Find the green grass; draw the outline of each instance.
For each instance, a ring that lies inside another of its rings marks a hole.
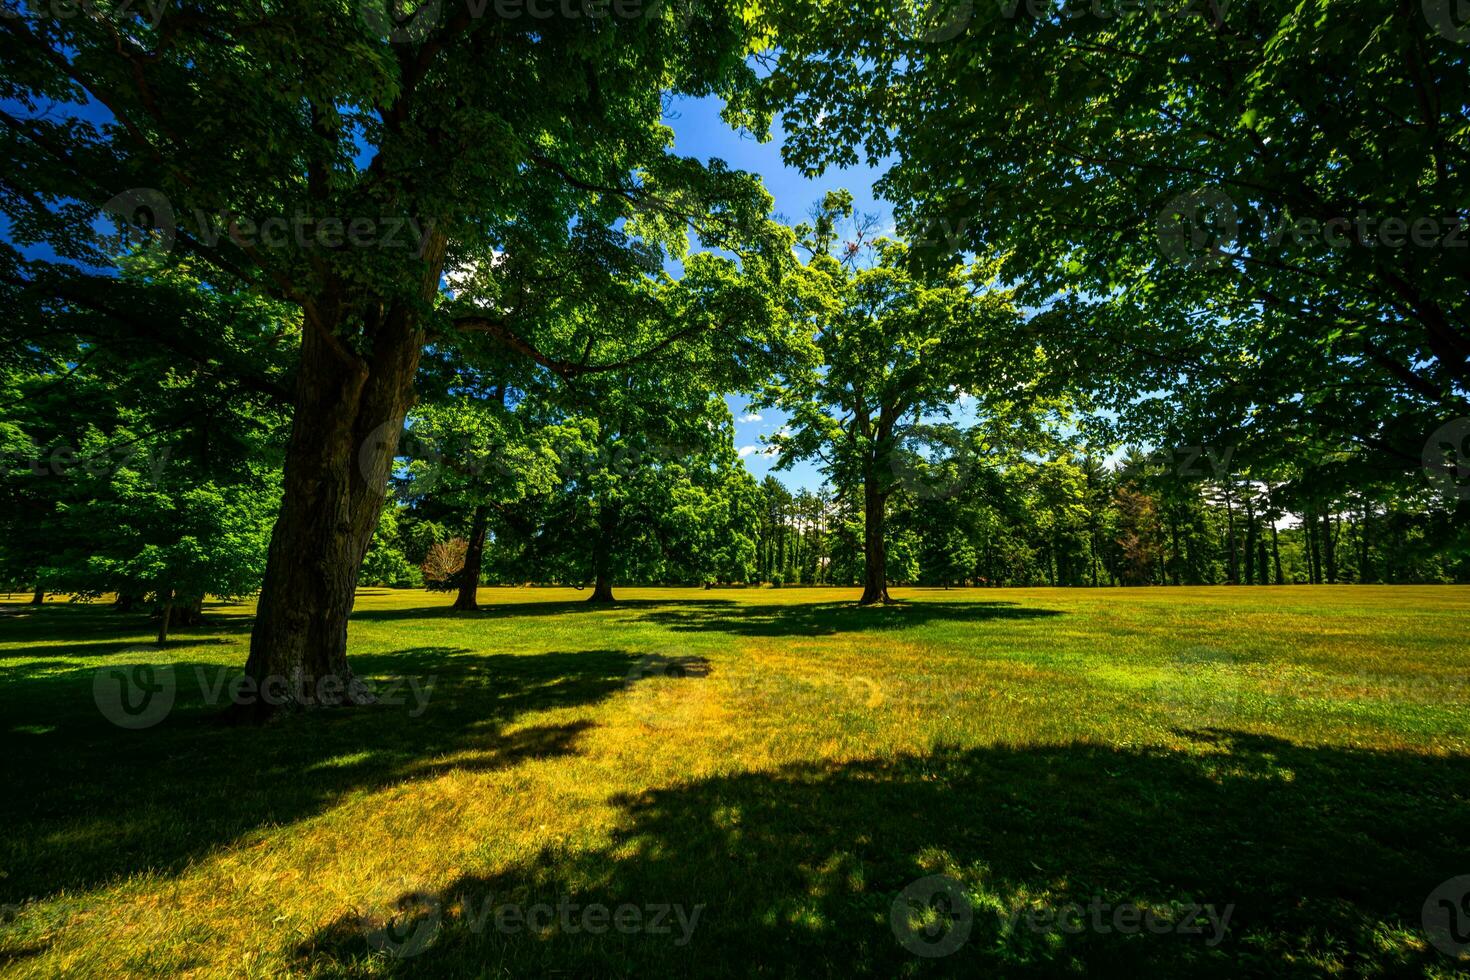
[[[589,608],[575,590],[482,590],[483,614],[452,614],[445,597],[416,592],[363,592],[349,637],[356,669],[373,678],[434,679],[427,700],[303,716],[258,729],[225,728],[202,690],[239,671],[248,646],[249,607],[210,605],[208,624],[156,650],[145,618],[91,605],[0,606],[0,698],[5,793],[0,798],[0,974],[23,976],[505,975],[787,975],[1448,976],[1464,966],[1427,942],[1420,911],[1433,888],[1470,868],[1470,588],[1312,588],[897,591],[898,607],[856,609],[850,590],[621,590],[617,607]],[[927,875],[948,875],[970,917],[968,939],[947,957],[916,956],[890,922],[903,889]],[[174,709],[156,725],[132,731],[110,723],[97,704],[118,666],[171,665]],[[566,903],[617,908],[679,906],[693,930],[638,931],[572,932],[556,921]],[[1048,918],[1069,905],[1148,910],[1166,933],[1057,929]],[[494,910],[552,905],[550,927],[530,932]],[[1222,940],[1192,904],[1231,914]]]

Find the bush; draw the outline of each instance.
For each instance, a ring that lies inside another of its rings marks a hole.
[[[431,546],[421,567],[426,587],[431,590],[440,591],[457,589],[459,574],[463,571],[469,543],[465,539],[456,537],[444,542],[437,543]]]

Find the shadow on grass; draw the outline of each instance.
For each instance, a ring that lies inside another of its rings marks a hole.
[[[0,633],[6,643],[17,645],[0,651],[0,661],[34,656],[91,658],[111,655],[143,646],[157,648],[151,637],[156,634],[157,624],[145,611],[119,612],[107,602],[90,603],[53,603],[42,606],[6,606],[0,621]],[[230,642],[226,637],[248,634],[254,618],[227,603],[210,601],[204,605],[204,622],[198,626],[173,628],[167,647],[208,642]],[[132,640],[117,640],[119,634],[134,635]]]
[[[1321,976],[1336,966],[1353,975],[1421,975],[1435,962],[1448,974],[1454,962],[1422,941],[1420,910],[1431,888],[1470,869],[1470,759],[1304,747],[1266,737],[1216,731],[1216,753],[1117,749],[1088,744],[936,751],[932,755],[729,775],[619,799],[622,815],[613,846],[588,852],[546,851],[502,875],[463,877],[434,895],[407,894],[392,908],[341,919],[298,947],[302,967],[332,972],[377,956],[379,968],[417,976],[476,975],[490,964],[507,975],[669,975],[697,967],[700,975],[1203,976]],[[891,921],[896,901],[909,884],[938,873],[961,883],[932,934]],[[1156,910],[1157,932],[1115,912],[1130,906]],[[1061,926],[1047,915],[1076,902],[1084,921],[1065,916]],[[968,934],[949,955],[932,955],[967,928]],[[590,905],[604,908],[593,921],[582,917]],[[673,909],[655,927],[658,906]]]
[[[1025,606],[1005,601],[901,601],[886,605],[863,607],[854,602],[818,602],[779,604],[755,604],[726,599],[632,599],[597,605],[583,601],[543,601],[484,606],[479,612],[458,612],[445,605],[406,608],[356,611],[353,618],[368,621],[396,621],[437,617],[493,620],[522,617],[560,617],[577,614],[625,610],[638,618],[681,632],[715,631],[754,637],[803,636],[900,629],[938,622],[969,623],[1003,620],[1034,620],[1062,615],[1059,611]]]
[[[641,618],[679,632],[716,631],[751,637],[803,636],[903,629],[934,623],[974,624],[1003,620],[1020,621],[1039,620],[1061,615],[1060,611],[1024,606],[1006,601],[905,601],[866,607],[844,602],[754,605],[746,604],[711,603],[700,606],[680,605],[677,609],[652,611]]]
[[[4,718],[5,793],[0,794],[0,904],[91,886],[138,871],[172,872],[213,847],[236,840],[257,828],[288,823],[322,811],[345,794],[436,774],[450,768],[496,769],[528,758],[572,753],[590,721],[507,731],[520,715],[541,710],[592,704],[624,687],[635,656],[614,649],[533,655],[476,655],[462,649],[423,647],[352,658],[358,675],[377,680],[380,695],[388,694],[387,678],[415,678],[419,687],[399,686],[391,704],[293,717],[258,729],[225,727],[217,717],[231,696],[220,685],[241,672],[208,663],[171,662],[172,709],[154,726],[132,731],[112,725],[99,709],[92,669],[32,677],[0,689],[0,712]]]
[[[613,603],[592,603],[584,599],[566,600],[545,600],[505,603],[484,603],[477,611],[468,612],[452,609],[453,595],[448,595],[442,602],[409,608],[359,609],[354,611],[353,619],[365,621],[393,621],[431,618],[478,619],[491,620],[526,617],[552,617],[584,613],[650,609],[670,606],[680,608],[719,606],[735,609],[740,607],[732,600],[679,599],[665,600],[640,599],[620,600]]]

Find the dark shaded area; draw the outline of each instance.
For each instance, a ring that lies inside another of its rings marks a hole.
[[[1059,611],[1032,607],[1004,601],[898,601],[880,605],[860,606],[855,602],[754,605],[721,603],[652,612],[643,618],[678,632],[719,631],[747,637],[770,637],[828,635],[843,633],[905,629],[937,622],[976,624],[1000,620],[1037,620],[1063,615]]]
[[[575,857],[549,851],[506,875],[460,879],[435,897],[404,895],[396,920],[338,921],[300,948],[301,965],[332,970],[371,954],[413,976],[476,976],[490,963],[512,975],[852,975],[1214,977],[1323,975],[1312,955],[1339,955],[1352,975],[1421,976],[1431,964],[1453,965],[1433,947],[1405,955],[1385,953],[1373,932],[1383,921],[1418,931],[1421,905],[1438,882],[1465,871],[1470,849],[1470,759],[1315,748],[1234,732],[1199,733],[1229,754],[1114,749],[1092,745],[938,751],[929,756],[731,775],[624,799],[616,848]],[[1189,904],[1234,905],[1225,939],[1212,947],[1210,920],[1198,915],[1199,934],[1063,933],[977,906],[968,939],[950,956],[920,958],[901,946],[889,921],[893,902],[911,881],[943,870],[1001,900],[1002,907],[1136,903],[1180,916]],[[705,906],[688,945],[676,945],[680,933],[569,933],[556,920],[545,932],[498,928],[485,906],[662,904]],[[423,949],[396,962],[389,953],[417,934]],[[948,869],[935,863],[937,850],[954,859]]]
[[[623,688],[638,657],[614,649],[533,655],[470,655],[464,650],[424,647],[353,658],[358,674],[379,680],[379,694],[389,694],[388,678],[414,677],[434,684],[426,699],[405,684],[384,704],[362,709],[316,711],[259,728],[226,727],[218,719],[229,698],[218,685],[242,671],[210,663],[174,663],[175,700],[171,712],[153,727],[130,731],[113,725],[97,707],[90,667],[33,676],[0,689],[5,794],[0,799],[0,904],[101,884],[117,876],[148,870],[167,872],[258,827],[292,822],[322,811],[345,794],[436,774],[451,767],[488,770],[529,758],[572,753],[590,721],[504,732],[518,716],[529,712],[593,703]],[[74,609],[69,617],[84,632],[92,615],[110,617],[106,610]],[[426,765],[427,759],[455,752],[453,765]]]
[[[441,617],[502,619],[522,617],[558,617],[601,613],[618,609],[678,632],[716,631],[751,637],[770,637],[820,635],[910,628],[936,622],[978,623],[1000,620],[1034,620],[1062,615],[1061,611],[1030,607],[1007,601],[899,601],[879,606],[859,606],[855,596],[852,602],[757,604],[720,599],[656,600],[620,600],[612,604],[590,604],[583,600],[487,604],[477,612],[459,612],[444,604],[407,609],[367,610],[355,613],[353,618],[368,621],[389,621]]]

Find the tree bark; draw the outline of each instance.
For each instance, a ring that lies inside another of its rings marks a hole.
[[[353,673],[346,658],[347,628],[362,562],[378,521],[404,419],[413,396],[412,385],[424,337],[406,307],[395,303],[374,323],[371,357],[361,360],[319,326],[308,324],[303,336],[292,427],[286,451],[282,505],[271,538],[246,670],[263,694],[235,712],[249,720],[262,720],[282,710],[368,704],[376,699]]]
[[[600,529],[593,550],[593,566],[595,582],[593,593],[587,601],[591,603],[611,603],[615,601],[613,592],[611,555],[614,544],[613,532],[617,522],[617,515],[605,512],[599,521]]]
[[[1279,540],[1278,531],[1275,520],[1271,521],[1272,556],[1274,564],[1275,580],[1275,585],[1285,585],[1279,549]]]
[[[1323,548],[1328,584],[1337,584],[1337,569],[1335,547],[1336,534],[1332,516],[1325,510],[1322,516],[1322,528]]]
[[[479,587],[488,519],[488,506],[480,505],[473,511],[471,530],[457,596],[453,609],[461,611],[478,611],[477,592]]]
[[[1255,555],[1257,531],[1253,500],[1248,494],[1244,499],[1243,503],[1246,515],[1246,524],[1244,562],[1244,585],[1255,585],[1256,565],[1256,559]],[[1264,567],[1261,572],[1264,578]]]
[[[869,476],[864,482],[864,548],[865,562],[864,591],[859,601],[861,605],[891,602],[886,583],[886,545],[884,533],[886,498],[877,488],[875,477]]]
[[[35,587],[32,598],[30,602],[31,605],[43,605],[45,601],[46,593],[43,587],[39,585]]]
[[[167,590],[160,596],[161,608],[157,637],[157,644],[161,646],[167,643],[174,602],[173,590]]]
[[[1229,553],[1228,560],[1228,580],[1231,585],[1239,584],[1237,544],[1233,500],[1233,484],[1231,480],[1227,480],[1225,484],[1225,497],[1227,509],[1227,537]]]

